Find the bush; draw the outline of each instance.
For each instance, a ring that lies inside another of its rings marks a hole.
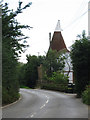
[[[90,86],[87,86],[86,89],[82,94],[82,99],[83,103],[90,105]]]
[[[49,78],[51,82],[53,82],[57,84],[67,84],[68,82],[68,76],[64,75],[63,73],[57,72],[53,72],[53,73],[52,77]]]
[[[64,92],[67,90],[67,85],[57,84],[51,83],[49,84],[42,84],[41,89],[53,90],[57,91]]]
[[[29,89],[31,88],[23,85],[21,86],[19,87],[21,88]]]
[[[41,86],[42,89],[54,90],[64,92],[67,90],[68,78],[67,76],[62,73],[61,74],[58,70],[57,72],[53,72],[52,76],[50,77],[46,76],[48,75],[46,73],[43,78],[44,78],[43,82]]]
[[[89,77],[90,73],[90,42],[85,35],[85,31],[83,31],[82,36],[81,35],[80,40],[76,40],[75,42],[71,47],[71,53],[70,53],[72,61],[74,76],[75,83],[77,96],[80,97],[81,97],[82,93],[85,89],[86,85],[90,84],[89,83],[90,75]]]
[[[3,102],[2,103],[3,106],[14,102],[18,100],[20,96],[19,92],[17,95],[17,93],[12,91],[12,94],[11,91],[9,92],[5,89],[7,88],[3,88],[3,92],[2,96],[3,100],[2,98]]]

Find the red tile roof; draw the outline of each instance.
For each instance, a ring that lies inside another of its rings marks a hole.
[[[62,36],[61,31],[55,31],[53,35],[52,40],[50,44],[50,48],[53,50],[61,51],[62,50],[66,50],[68,53],[69,51],[66,46],[64,40]]]

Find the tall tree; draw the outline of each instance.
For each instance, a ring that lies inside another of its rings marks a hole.
[[[21,88],[25,86],[26,86],[26,81],[25,76],[27,64],[19,62],[18,63],[17,68],[18,72],[17,70],[18,74],[17,72],[18,76],[18,78],[19,84]]]
[[[25,48],[29,45],[25,45],[24,43],[27,37],[22,33],[21,29],[28,29],[26,28],[30,29],[30,26],[26,25],[20,25],[15,18],[19,13],[23,13],[21,12],[28,7],[30,7],[31,3],[29,3],[22,8],[21,6],[22,2],[19,2],[19,6],[16,11],[10,10],[9,11],[8,5],[7,3],[3,4],[2,5],[2,27],[3,25],[2,30],[2,68],[3,66],[2,73],[2,84],[3,88],[2,95],[2,103],[5,104],[15,101],[17,98],[18,100],[19,94],[18,96],[19,89],[19,85],[17,79],[17,61],[21,52],[23,52],[24,48]],[[21,42],[22,41],[24,42]]]
[[[62,53],[58,52],[55,50],[50,49],[47,54],[45,59],[43,63],[44,68],[47,73],[48,76],[51,76],[53,72],[55,72],[59,70],[62,71],[65,65],[64,59],[66,58],[63,56],[62,57]]]
[[[76,91],[78,96],[81,96],[82,93],[85,89],[86,85],[88,85],[90,81],[90,41],[86,38],[85,33],[85,31],[83,31],[82,36],[79,36],[80,39],[75,41],[75,42],[72,46],[71,51],[71,55],[73,67],[75,79]]]
[[[18,77],[21,88],[22,87],[28,86],[28,87],[32,88],[36,87],[38,78],[38,65],[39,67],[41,63],[42,65],[45,58],[45,56],[38,56],[38,57],[34,55],[33,56],[29,55],[27,55],[27,63],[26,64],[18,63],[18,69],[19,77]]]
[[[28,61],[26,65],[26,75],[25,73],[26,86],[33,88],[36,86],[38,78],[38,73],[37,68],[39,64],[38,65],[39,61],[38,63],[38,57],[34,55],[33,56],[29,55],[28,57],[27,55],[27,61]]]

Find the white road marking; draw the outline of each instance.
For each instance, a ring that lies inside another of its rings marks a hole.
[[[40,109],[44,108],[49,101],[49,97],[47,95],[43,94],[41,94],[47,98],[45,104],[40,107]],[[38,94],[38,92],[34,91],[27,91],[25,92],[36,94]],[[34,113],[29,116],[26,118],[33,118],[35,114],[36,114],[38,113]]]
[[[37,113],[34,113],[29,117],[33,118],[31,117],[35,117],[33,116]]]
[[[45,103],[44,105],[40,107],[41,110],[44,106],[45,108]]]
[[[44,108],[49,101],[49,97],[46,95],[47,100],[45,104],[44,105],[40,107],[40,109]]]
[[[31,118],[35,116],[33,115],[31,115]]]
[[[45,102],[48,103],[50,101],[48,100]]]

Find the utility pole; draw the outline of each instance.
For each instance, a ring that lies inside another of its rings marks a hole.
[[[90,41],[90,0],[88,3],[88,38]]]

